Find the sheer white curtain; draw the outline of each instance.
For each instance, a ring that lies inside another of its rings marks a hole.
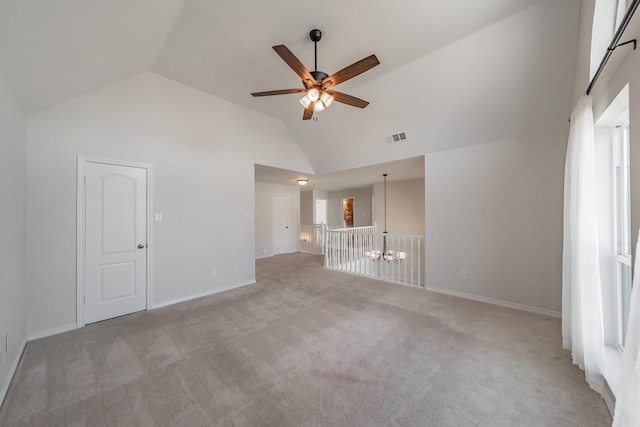
[[[584,96],[579,101],[571,117],[571,122],[565,169],[563,268],[562,315],[563,347],[572,351],[573,362],[585,371],[586,379],[591,388],[602,394],[603,385],[604,347],[602,305],[596,215],[596,199],[594,152],[594,130],[592,100],[591,96]]]
[[[640,229],[636,248],[636,252],[633,287],[631,297],[629,317],[628,323],[629,327],[626,338],[623,356],[621,381],[616,403],[613,427],[635,427],[640,426],[640,288]]]

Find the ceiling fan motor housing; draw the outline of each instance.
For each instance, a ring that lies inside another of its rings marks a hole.
[[[310,71],[310,73],[315,80],[321,82],[328,77],[328,74],[324,73],[326,72],[318,71]]]

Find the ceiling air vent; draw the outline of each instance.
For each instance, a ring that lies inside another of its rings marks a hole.
[[[399,132],[401,133],[394,134],[385,138],[387,143],[391,144],[395,144],[403,142],[407,140],[407,138],[405,132]]]

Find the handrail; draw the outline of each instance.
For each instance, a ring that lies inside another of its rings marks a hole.
[[[377,226],[373,225],[371,226],[347,227],[332,229],[330,230],[332,231],[345,232],[360,232],[364,231],[369,232],[375,232]]]
[[[414,238],[422,238],[423,236],[424,235],[410,234],[389,233],[379,232],[372,232],[372,234],[380,235],[381,236],[385,234],[389,237]],[[332,232],[349,232],[347,231],[354,229],[352,228],[349,228],[345,229],[339,229],[329,230]]]

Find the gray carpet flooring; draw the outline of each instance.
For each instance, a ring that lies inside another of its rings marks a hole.
[[[304,254],[290,254],[257,260],[257,284],[157,310],[142,312],[90,325],[82,329],[29,343],[0,412],[0,426],[15,426],[387,426],[608,426],[612,421],[601,398],[586,385],[583,373],[571,364],[569,352],[562,351],[559,320],[322,269],[322,257]]]

